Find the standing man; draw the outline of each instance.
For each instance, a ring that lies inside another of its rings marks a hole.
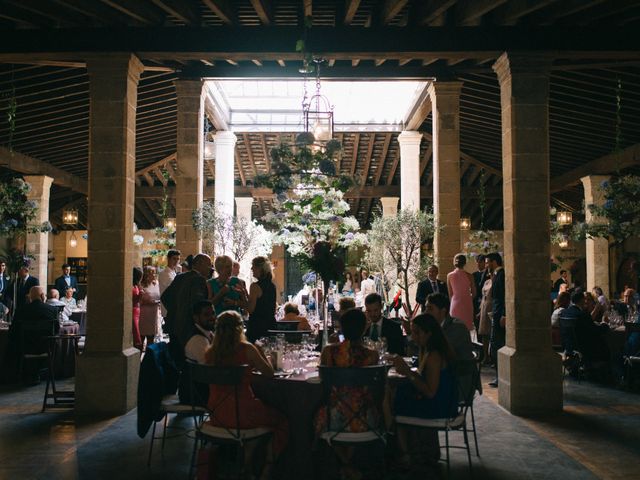
[[[464,323],[459,319],[450,316],[449,311],[450,303],[448,297],[440,293],[434,293],[427,296],[426,308],[426,312],[434,317],[440,324],[447,339],[456,355],[456,362],[463,361],[470,361],[474,360],[470,332]]]
[[[421,311],[425,312],[425,306],[428,295],[435,293],[440,293],[448,298],[448,290],[446,284],[438,279],[439,270],[437,265],[431,265],[427,271],[428,278],[420,282],[417,287],[416,302],[422,306]]]
[[[12,304],[15,291],[16,304],[11,306],[14,313],[27,303],[27,297],[32,287],[39,286],[39,282],[38,278],[29,275],[29,265],[23,265],[18,271],[17,276],[11,284],[5,298],[8,298],[10,303]]]
[[[77,290],[78,282],[76,276],[71,275],[71,266],[67,263],[62,264],[62,275],[55,280],[55,288],[59,293],[64,294],[70,287],[74,293],[74,298]]]
[[[0,257],[0,317],[3,317],[7,310],[8,301],[5,298],[5,294],[9,288],[10,279],[6,272],[6,261]]]
[[[181,271],[180,263],[181,257],[181,252],[178,250],[172,249],[167,252],[167,267],[162,270],[158,275],[158,279],[160,294],[161,296],[175,278]],[[163,317],[166,317],[167,313],[165,307],[161,305],[161,312]]]
[[[492,303],[491,336],[490,345],[492,358],[495,358],[496,370],[496,378],[488,385],[495,388],[498,387],[498,350],[505,345],[506,331],[506,324],[505,285],[505,273],[502,264],[502,258],[498,252],[487,254],[488,267],[492,273],[492,285],[491,289]]]
[[[382,299],[380,295],[376,293],[371,293],[365,297],[365,311],[367,319],[367,324],[364,335],[369,337],[372,341],[377,341],[381,338],[386,338],[388,351],[390,353],[400,355],[404,355],[404,338],[402,332],[401,325],[393,320],[383,317],[382,312]]]
[[[560,272],[560,276],[555,282],[553,288],[553,292],[557,294],[560,290],[560,286],[564,284],[568,285],[568,274],[566,270],[561,270]]]

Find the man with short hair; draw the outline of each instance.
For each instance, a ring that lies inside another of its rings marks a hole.
[[[462,361],[473,360],[473,354],[470,333],[464,322],[449,315],[449,309],[450,303],[448,298],[440,293],[434,293],[427,296],[426,308],[426,312],[434,317],[440,324],[446,337],[454,351],[456,355],[456,361]]]
[[[170,336],[170,345],[171,354],[179,369],[181,368],[184,362],[184,348],[192,334],[192,307],[197,301],[208,299],[208,290],[206,282],[211,275],[212,265],[211,259],[208,255],[200,253],[193,258],[192,267],[190,271],[177,276],[161,296],[161,300],[167,311],[165,318],[165,327]]]
[[[181,251],[174,249],[170,249],[167,254],[167,267],[160,271],[158,275],[158,281],[161,296],[175,278],[181,271],[180,263],[181,257]],[[161,305],[161,312],[163,317],[167,316],[167,311],[163,305]]]
[[[440,293],[447,297],[448,297],[448,290],[446,284],[438,279],[439,270],[437,265],[434,264],[429,267],[427,272],[428,278],[418,283],[415,302],[421,305],[421,311],[424,312],[427,298],[431,293]]]
[[[17,274],[10,286],[6,297],[11,304],[13,303],[14,293],[16,291],[16,305],[12,305],[13,310],[15,312],[27,303],[27,297],[32,287],[40,285],[38,278],[34,277],[29,274],[29,266],[25,264],[19,269]]]
[[[50,289],[49,292],[48,297],[45,303],[49,305],[53,306],[59,309],[59,316],[62,321],[68,321],[72,314],[71,308],[69,307],[67,303],[61,301],[59,291],[56,289]]]
[[[0,307],[1,311],[0,317],[3,317],[6,312],[9,311],[7,307],[8,303],[5,299],[5,293],[8,291],[10,283],[10,279],[6,272],[6,261],[2,258],[0,258]]]
[[[388,352],[393,354],[404,355],[405,350],[404,345],[404,338],[402,332],[401,325],[393,320],[383,317],[382,312],[382,299],[380,295],[376,293],[371,293],[365,297],[365,312],[367,319],[367,325],[364,335],[375,341],[381,338],[386,338]]]
[[[57,334],[59,330],[58,312],[58,308],[45,304],[46,297],[43,288],[39,286],[33,286],[29,292],[29,297],[30,303],[26,303],[17,310],[12,327],[18,329],[19,334],[23,339],[23,353],[43,353],[47,351],[48,343],[45,337],[51,335]]]
[[[65,293],[70,287],[74,293],[74,298],[77,290],[78,284],[77,277],[71,274],[71,266],[67,263],[62,264],[62,275],[55,280],[55,289],[59,292]]]
[[[191,337],[186,344],[185,349],[185,354],[186,358],[201,364],[205,364],[205,352],[212,342],[216,316],[215,315],[212,302],[208,300],[199,300],[193,306],[193,332]]]
[[[557,294],[558,292],[559,294],[560,286],[564,284],[568,286],[568,274],[566,270],[560,270],[560,276],[555,282],[553,288],[553,292]]]
[[[491,336],[490,343],[491,353],[496,365],[496,378],[488,385],[494,388],[498,387],[498,350],[505,345],[506,335],[506,315],[505,292],[505,274],[503,266],[502,258],[498,252],[492,252],[486,256],[488,266],[492,274],[492,285],[491,289],[492,303],[491,330]]]

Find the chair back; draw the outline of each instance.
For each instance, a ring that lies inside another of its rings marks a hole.
[[[359,421],[366,425],[368,431],[375,432],[379,439],[384,440],[384,430],[382,410],[382,405],[384,398],[388,369],[387,365],[376,365],[363,367],[338,367],[320,366],[319,371],[323,392],[323,403],[327,405],[327,430],[331,430],[331,410],[336,409],[341,410],[344,420],[343,424],[336,429],[334,427],[335,436],[347,431],[352,421]],[[354,389],[362,389],[360,398],[364,400],[360,404],[354,403]],[[371,418],[368,414],[368,409],[373,406],[377,410],[376,421],[371,422]]]
[[[468,360],[455,362],[454,369],[458,391],[458,395],[459,403],[464,406],[470,406],[473,402],[477,390],[482,395],[482,389],[480,375],[479,364],[474,360]]]
[[[303,335],[308,334],[312,334],[312,330],[297,330],[293,331],[287,330],[268,330],[268,334],[271,336],[284,335],[287,343],[299,344],[302,340]]]
[[[287,331],[296,331],[298,326],[299,322],[298,320],[292,321],[288,321],[284,320],[286,321],[278,321],[276,322],[277,328],[276,330]]]

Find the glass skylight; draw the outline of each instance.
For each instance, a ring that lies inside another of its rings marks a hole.
[[[207,82],[210,92],[226,118],[232,131],[301,131],[303,127],[302,120],[302,100],[304,93],[304,80],[217,80]],[[321,93],[326,96],[334,107],[335,131],[401,130],[403,120],[407,115],[426,83],[417,81],[321,81]],[[307,90],[309,96],[315,94],[315,79],[308,79]]]

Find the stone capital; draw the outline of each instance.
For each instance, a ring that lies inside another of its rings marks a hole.
[[[509,52],[504,52],[496,61],[492,67],[498,78],[499,84],[509,79],[514,73],[522,74],[549,75],[550,70],[553,59],[549,56],[540,54],[529,54]]]
[[[108,53],[106,54],[96,54],[87,58],[87,70],[89,75],[103,76],[119,76],[121,71],[126,71],[128,76],[136,83],[139,81],[141,75],[144,70],[144,65],[136,55],[128,53]]]
[[[28,197],[34,199],[37,197],[41,197],[44,193],[48,197],[50,188],[53,182],[53,178],[45,175],[26,175],[22,178],[24,178],[25,182],[29,183],[31,187],[31,191],[29,192]]]
[[[399,197],[380,197],[380,201],[382,205],[382,213],[383,217],[388,217],[397,215]]]
[[[233,132],[224,130],[226,131],[218,131],[214,136],[214,143],[218,145],[228,145],[235,146],[237,141],[237,136]]]
[[[602,188],[602,183],[610,180],[611,176],[609,175],[588,175],[580,179],[584,188],[584,194],[585,204],[594,204],[598,205],[603,203],[604,199]]]
[[[434,104],[439,96],[446,96],[459,97],[462,89],[463,83],[462,81],[438,81],[434,82],[431,82],[428,87],[428,92],[430,99]]]
[[[408,145],[420,145],[422,137],[422,133],[415,131],[402,131],[398,137],[398,141],[401,146]]]
[[[174,84],[176,89],[176,93],[178,97],[200,97],[203,93],[203,89],[204,83],[202,79],[175,79]]]
[[[251,221],[252,217],[252,206],[254,201],[253,197],[235,197],[236,209],[236,216],[240,218],[245,218]]]

